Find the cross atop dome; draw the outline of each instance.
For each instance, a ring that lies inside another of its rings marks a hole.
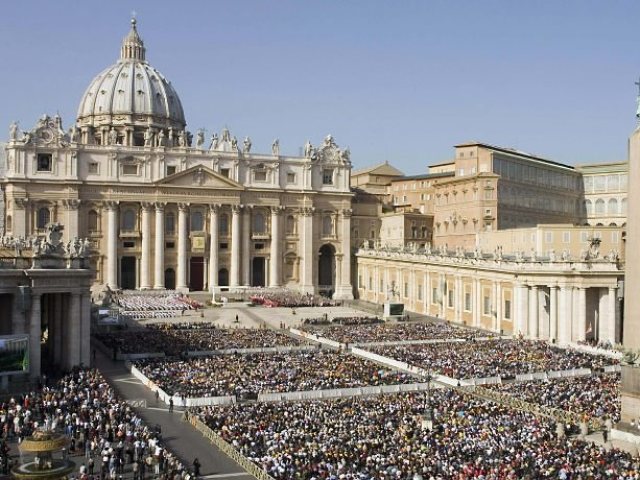
[[[137,21],[134,12],[131,21],[131,29],[127,36],[123,40],[121,50],[121,60],[125,61],[128,60],[133,60],[144,61],[146,51],[142,40],[139,35],[136,27],[137,25]]]

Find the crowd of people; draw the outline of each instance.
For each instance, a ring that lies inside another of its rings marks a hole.
[[[454,326],[448,323],[438,322],[384,323],[380,324],[371,322],[349,324],[348,322],[341,326],[334,326],[313,328],[313,326],[304,326],[303,330],[308,333],[327,338],[345,344],[354,344],[419,340],[471,339],[489,335],[485,332]]]
[[[304,307],[321,307],[336,306],[336,302],[324,296],[303,293],[285,289],[280,290],[272,290],[256,293],[250,296],[251,303],[255,305],[261,305],[267,307],[287,307],[291,308]]]
[[[167,356],[175,356],[190,351],[210,351],[251,348],[261,348],[285,346],[297,346],[305,344],[303,340],[290,336],[281,331],[262,328],[239,328],[235,329],[223,328],[217,328],[211,323],[195,323],[168,323],[148,324],[146,328],[122,330],[106,333],[98,333],[94,336],[111,351],[115,350],[124,354],[163,353]]]
[[[163,447],[161,435],[157,428],[146,426],[142,420],[128,404],[120,399],[97,370],[79,369],[65,376],[54,384],[4,402],[0,406],[0,421],[4,441],[19,442],[40,427],[67,434],[71,438],[68,452],[80,467],[79,479],[97,478],[101,479],[112,478],[133,472],[134,479],[154,478],[170,480],[187,479],[190,475],[188,469],[169,451]]]
[[[135,366],[147,377],[168,394],[183,397],[201,397],[234,395],[241,399],[253,399],[260,393],[303,391],[411,383],[416,381],[413,377],[375,364],[354,356],[327,350],[314,349],[279,353],[232,354],[182,359],[146,359],[135,362]]]
[[[542,421],[531,414],[463,395],[453,390],[437,390],[427,394],[407,393],[381,396],[305,402],[244,404],[222,407],[203,407],[197,411],[202,420],[225,440],[277,480],[303,479],[388,480],[470,479],[599,478],[638,479],[640,468],[638,458],[616,449],[608,449],[573,438],[557,438],[555,425]],[[432,427],[425,421],[427,410],[432,412]]]
[[[339,316],[330,319],[326,313],[323,316],[319,317],[303,319],[302,324],[305,325],[332,325],[330,324],[339,325],[370,325],[382,323],[384,321],[376,316],[372,317],[366,316]]]
[[[596,418],[609,418],[615,423],[620,421],[621,400],[620,395],[620,374],[612,373],[598,375],[575,377],[568,377],[544,381],[536,381],[489,385],[484,387],[507,394],[529,402],[542,405]]]
[[[543,341],[525,340],[494,340],[464,342],[453,345],[444,343],[431,344],[391,345],[370,348],[374,352],[443,375],[460,379],[495,377],[511,377],[518,374],[586,368],[600,369],[607,365],[615,364],[617,361],[608,357],[593,355],[574,350],[555,347]]]
[[[141,293],[133,291],[116,291],[111,293],[111,300],[119,307],[121,314],[141,318],[154,318],[182,313],[188,310],[197,310],[203,307],[201,303],[183,294],[174,291],[152,292]]]

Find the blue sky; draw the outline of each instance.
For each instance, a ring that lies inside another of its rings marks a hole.
[[[164,1],[4,1],[0,8],[0,55],[3,65],[0,87],[0,131],[6,140],[9,122],[18,119],[23,127],[31,127],[42,113],[61,114],[67,128],[75,117],[78,103],[91,78],[118,59],[121,38],[128,32],[130,12],[135,9],[149,62],[171,80],[182,100],[189,129],[207,128],[207,135],[226,126],[239,138],[250,135],[254,151],[269,152],[272,140],[279,137],[282,153],[297,154],[308,137],[315,145],[330,132],[341,146],[349,146],[356,169],[388,160],[409,175],[425,172],[427,165],[451,158],[454,144],[475,140],[515,148],[570,164],[626,159],[626,139],[635,126],[636,79],[640,76],[640,1],[424,1],[239,1],[168,2]]]

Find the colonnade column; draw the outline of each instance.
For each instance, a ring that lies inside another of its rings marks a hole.
[[[29,361],[30,377],[35,378],[39,377],[41,372],[41,294],[33,292],[31,296],[31,309],[29,317]]]
[[[498,281],[494,283],[495,292],[494,299],[495,297],[495,302],[493,306],[493,310],[495,313],[495,323],[494,327],[496,332],[500,333],[502,326],[501,324],[502,320],[502,284]]]
[[[80,364],[80,355],[81,315],[82,315],[80,298],[82,294],[73,292],[71,294],[71,299],[67,313],[67,320],[70,324],[69,335],[69,345],[66,354],[67,363],[66,367],[69,369]]]
[[[270,256],[271,260],[270,265],[270,270],[269,287],[276,287],[281,285],[281,267],[283,260],[281,257],[281,220],[283,209],[283,207],[277,206],[271,208],[271,243]]]
[[[476,310],[476,315],[474,321],[474,327],[480,327],[482,319],[483,308],[482,293],[482,285],[479,279],[474,279],[475,287],[475,297],[473,302]]]
[[[314,270],[314,248],[313,250],[314,240],[313,217],[315,208],[311,207],[303,207],[300,212],[301,218],[301,228],[302,260],[302,267],[301,290],[304,293],[315,293],[314,280],[313,274]]]
[[[154,287],[156,289],[161,289],[165,288],[164,265],[165,239],[164,241],[165,230],[164,203],[155,203],[155,256]]]
[[[612,345],[616,343],[616,338],[617,308],[616,287],[608,287],[608,297],[607,320],[607,329],[606,331],[607,335],[601,340],[609,341]]]
[[[210,237],[209,260],[209,291],[215,293],[218,282],[219,258],[219,253],[218,249],[219,245],[219,234],[218,217],[220,206],[218,205],[209,205],[210,227]]]
[[[152,232],[151,229],[151,217],[152,205],[146,202],[141,205],[142,210],[141,217],[141,232],[142,236],[141,247],[140,286],[141,289],[148,289],[152,288],[152,284],[150,276],[151,243]]]
[[[573,309],[572,310],[573,302],[573,287],[564,285],[560,287],[560,295],[558,304],[558,343],[567,343],[571,340]]]
[[[539,307],[538,288],[535,284],[529,288],[529,320],[528,335],[533,338],[538,338],[539,334]]]
[[[239,286],[240,262],[240,238],[241,234],[240,227],[240,216],[242,209],[242,205],[232,205],[232,217],[231,240],[231,262],[230,283],[230,287],[235,287]]]
[[[80,306],[80,364],[89,367],[91,362],[90,341],[91,313],[91,295],[88,293],[81,295]]]
[[[340,233],[341,245],[341,249],[343,256],[341,266],[340,284],[336,286],[335,298],[338,299],[349,300],[353,299],[353,289],[351,283],[351,223],[352,209],[343,209],[341,213],[341,224],[342,230]]]
[[[424,288],[425,290],[423,302],[424,302],[424,313],[428,316],[430,313],[430,307],[431,303],[430,298],[431,291],[430,286],[430,275],[428,271],[424,275]]]
[[[242,220],[243,220],[242,233],[241,237],[242,239],[242,284],[246,287],[251,285],[250,273],[251,265],[251,214],[253,209],[253,205],[247,205],[245,208]]]
[[[118,203],[113,201],[105,202],[105,207],[107,211],[107,236],[106,267],[106,272],[105,283],[112,289],[118,289],[118,218]]]
[[[576,330],[574,341],[584,341],[586,338],[586,287],[579,287],[577,290],[577,306],[578,310],[577,325],[577,332]]]
[[[181,290],[187,290],[187,244],[188,240],[187,235],[187,213],[188,205],[182,203],[178,205],[178,239],[177,272],[176,289]]]
[[[555,285],[550,286],[550,287],[550,301],[549,324],[549,340],[558,340],[558,287]]]
[[[521,283],[517,283],[515,288],[516,298],[516,313],[515,317],[516,323],[516,328],[514,332],[517,335],[526,335],[527,333],[528,318],[529,314],[528,303],[528,287]]]

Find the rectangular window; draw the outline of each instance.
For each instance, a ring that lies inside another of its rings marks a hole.
[[[138,165],[136,164],[124,164],[126,165],[122,165],[122,174],[125,175],[138,175]]]
[[[288,184],[292,184],[296,183],[296,177],[295,173],[287,173],[286,179]]]
[[[588,241],[588,232],[584,231],[581,231],[580,234],[580,241],[583,242],[583,243]]]
[[[367,288],[371,291],[373,291],[373,277],[371,276],[369,276],[369,288]]]
[[[472,308],[471,302],[472,298],[472,296],[470,292],[465,292],[465,296],[464,309],[465,311],[470,312]]]
[[[264,243],[256,243],[254,246],[255,250],[260,250],[264,249]]]
[[[548,245],[549,244],[553,243],[554,240],[554,236],[553,232],[545,232],[545,241]]]
[[[407,298],[409,297],[409,284],[405,282],[404,285],[404,297]]]
[[[323,174],[322,181],[323,185],[332,185],[333,183],[333,169],[325,169],[323,170]]]
[[[230,178],[230,169],[228,168],[221,168],[220,171],[220,175],[227,178]]]
[[[90,162],[88,166],[88,173],[91,174],[98,174],[99,172],[99,164],[96,162]]]
[[[175,174],[177,170],[177,167],[172,165],[166,167],[166,175],[169,176]]]
[[[267,172],[263,170],[258,170],[254,171],[254,181],[259,182],[266,182],[267,178]]]
[[[484,296],[483,299],[483,314],[486,315],[490,315],[491,313],[491,298],[488,296]]]
[[[563,243],[570,243],[571,239],[571,233],[569,232],[563,232]]]
[[[449,308],[453,308],[454,304],[454,291],[453,289],[449,289],[447,293],[447,304]]]
[[[421,284],[418,284],[417,299],[420,301],[424,300],[423,299],[423,289]]]
[[[52,154],[47,154],[41,153],[37,155],[37,172],[52,172]]]
[[[611,242],[615,244],[616,243],[618,243],[619,239],[619,237],[618,232],[612,232],[611,235]]]
[[[123,243],[123,247],[126,248],[135,248],[135,242],[131,241],[126,241],[124,242]]]
[[[437,304],[438,302],[438,291],[437,287],[433,287],[432,290],[432,298],[431,300],[432,304]]]
[[[165,242],[165,248],[167,249],[171,249],[175,248],[175,242]]]
[[[485,200],[491,200],[493,196],[493,191],[491,190],[485,190],[484,196]]]
[[[379,286],[379,292],[382,293],[384,292],[384,283],[382,279],[380,279]]]
[[[224,250],[228,249],[228,243],[220,243],[220,249]]]
[[[504,318],[508,320],[511,319],[511,301],[507,299],[505,299],[504,304]]]

